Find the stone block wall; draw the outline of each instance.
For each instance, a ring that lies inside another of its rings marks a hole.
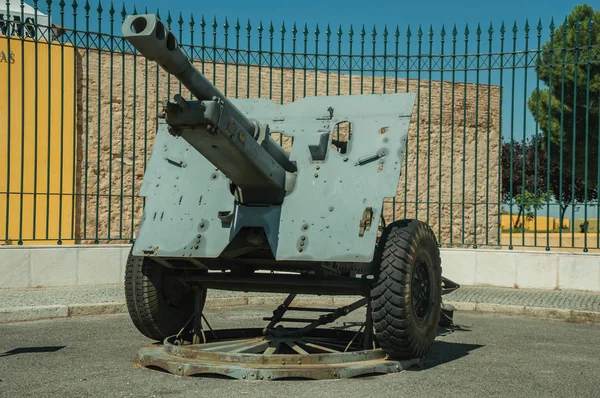
[[[387,222],[395,218],[417,218],[429,223],[445,246],[466,246],[498,243],[499,203],[500,87],[494,86],[444,82],[410,79],[407,91],[418,93],[409,133],[407,163],[398,186],[396,199],[386,202],[384,214]],[[81,242],[128,242],[138,225],[142,215],[143,199],[138,194],[146,162],[152,149],[156,126],[156,115],[163,101],[179,92],[189,99],[189,92],[154,64],[134,55],[80,50],[78,74],[78,167],[77,184],[78,194],[77,235]],[[198,61],[195,65],[229,97],[254,97],[271,98],[275,101],[286,103],[303,96],[319,95],[356,94],[361,93],[361,77],[285,69],[215,64]],[[407,86],[405,79],[362,76],[362,93],[405,91]]]

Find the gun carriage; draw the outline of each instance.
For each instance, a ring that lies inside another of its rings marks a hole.
[[[274,378],[295,375],[306,376],[303,365],[334,363],[324,371],[309,370],[310,377],[346,377],[371,372],[388,373],[424,356],[433,344],[439,325],[448,321],[452,311],[443,307],[441,295],[459,287],[443,277],[436,236],[428,225],[418,220],[383,221],[384,199],[396,196],[415,97],[413,93],[310,97],[282,105],[267,99],[229,99],[193,66],[173,35],[154,15],[131,15],[123,23],[123,35],[141,55],[158,64],[191,92],[194,101],[178,95],[166,102],[139,195],[146,198],[142,221],[127,262],[124,290],[133,324],[148,338],[164,342],[165,347],[143,349],[140,354],[143,364],[159,366],[178,374],[216,372],[239,378]],[[209,289],[249,292],[285,293],[290,295],[273,313],[266,328],[205,332],[203,311]],[[292,307],[295,296],[302,295],[358,296],[356,301],[337,309]],[[365,310],[365,321],[358,332],[317,329],[357,309]],[[283,315],[292,311],[325,312],[316,319],[287,318]],[[225,353],[237,356],[235,370],[216,360],[214,354]],[[272,138],[276,134],[292,138],[293,144],[288,152]],[[289,368],[262,370],[256,363],[286,362]],[[369,366],[347,367],[348,361],[355,363],[359,358]],[[300,328],[280,327],[285,323],[308,323]],[[349,139],[340,141],[334,132],[341,130]],[[182,367],[182,357],[196,360]]]

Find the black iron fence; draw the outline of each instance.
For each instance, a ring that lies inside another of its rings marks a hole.
[[[431,224],[444,247],[519,247],[600,249],[597,202],[600,173],[600,72],[600,33],[594,9],[580,6],[563,21],[542,21],[522,26],[516,24],[425,27],[282,25],[157,13],[177,37],[194,64],[229,97],[265,97],[284,104],[305,96],[409,92],[418,93],[397,196],[386,201],[386,219],[419,218]],[[112,3],[45,2],[8,2],[0,19],[0,126],[0,235],[5,244],[131,242],[144,205],[138,192],[157,126],[156,116],[163,101],[177,93],[191,95],[176,80],[136,53],[119,35],[124,17],[141,9],[115,9]]]

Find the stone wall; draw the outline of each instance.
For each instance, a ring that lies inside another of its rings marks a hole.
[[[419,93],[409,132],[408,163],[399,183],[394,205],[391,198],[385,209],[387,223],[394,218],[417,218],[429,222],[443,244],[463,245],[498,243],[499,206],[498,201],[499,180],[500,108],[500,87],[458,83],[410,80],[408,91]],[[128,242],[137,227],[142,214],[143,199],[137,196],[154,138],[158,105],[179,91],[188,99],[189,93],[154,64],[133,56],[80,50],[78,97],[78,199],[77,232],[81,242],[106,241]],[[258,96],[288,103],[305,95],[320,95],[341,93],[361,93],[361,76],[341,75],[254,67],[214,64],[197,62],[196,66],[227,95],[242,98]],[[406,91],[406,80],[390,78],[363,76],[362,81],[363,93],[385,92]]]

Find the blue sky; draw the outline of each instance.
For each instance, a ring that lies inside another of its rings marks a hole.
[[[253,21],[272,21],[277,28],[284,22],[289,25],[294,22],[312,24],[317,23],[324,28],[329,23],[333,26],[354,24],[354,26],[364,24],[369,27],[386,25],[415,26],[421,25],[447,26],[455,23],[459,26],[480,23],[484,24],[516,21],[520,26],[528,19],[537,22],[540,17],[544,21],[549,21],[552,17],[562,19],[573,7],[582,2],[573,0],[539,0],[535,1],[519,0],[488,1],[474,0],[452,1],[443,0],[417,1],[368,1],[348,0],[342,1],[322,0],[286,1],[264,0],[256,2],[245,0],[230,0],[217,2],[189,0],[171,1],[149,0],[136,2],[126,1],[126,6],[136,4],[141,10],[145,5],[151,10],[160,9],[162,14],[168,10],[177,15],[182,12],[185,20],[192,13],[197,17],[202,14],[211,18],[216,15],[219,20],[227,16],[230,22],[238,18],[242,21],[249,19]],[[590,5],[598,5],[598,1],[591,1]],[[117,1],[114,5],[122,5],[123,1]]]
[[[515,22],[522,27],[527,19],[534,27],[540,18],[546,27],[553,17],[559,21],[563,19],[575,5],[585,3],[577,0],[538,0],[534,1],[520,0],[486,1],[476,0],[450,1],[435,0],[425,1],[360,1],[356,0],[334,1],[305,0],[301,2],[287,1],[263,0],[258,2],[235,0],[212,2],[201,2],[194,0],[165,1],[161,0],[133,1],[116,0],[112,2],[119,13],[124,4],[128,12],[132,10],[135,3],[139,12],[143,12],[144,7],[148,7],[149,12],[155,12],[158,8],[164,17],[169,10],[175,20],[182,13],[184,20],[188,21],[192,13],[198,22],[202,14],[208,20],[216,16],[220,26],[226,16],[232,25],[238,18],[243,25],[249,18],[255,26],[261,21],[266,24],[272,21],[277,31],[285,21],[288,30],[295,21],[299,25],[307,23],[312,33],[317,22],[322,32],[329,23],[334,30],[341,24],[345,31],[351,23],[355,28],[363,24],[369,32],[374,25],[381,29],[386,24],[391,31],[398,25],[402,34],[410,24],[414,32],[421,24],[424,30],[431,25],[437,30],[444,24],[447,28],[456,23],[460,32],[467,23],[474,29],[478,22],[487,27],[491,21],[495,26],[503,22],[511,25]],[[94,29],[97,25],[96,10],[100,1],[92,0],[90,4],[91,24]],[[66,26],[71,25],[72,15],[71,0],[67,0],[65,8]],[[53,0],[52,5],[53,22],[59,23],[59,1]],[[100,0],[106,20],[110,1]],[[38,5],[40,11],[47,13],[47,1],[39,0]],[[79,14],[83,16],[85,0],[78,0]],[[586,1],[590,6],[599,6],[598,1]],[[26,3],[33,5],[33,0],[27,0]],[[18,0],[10,1],[18,4]]]

